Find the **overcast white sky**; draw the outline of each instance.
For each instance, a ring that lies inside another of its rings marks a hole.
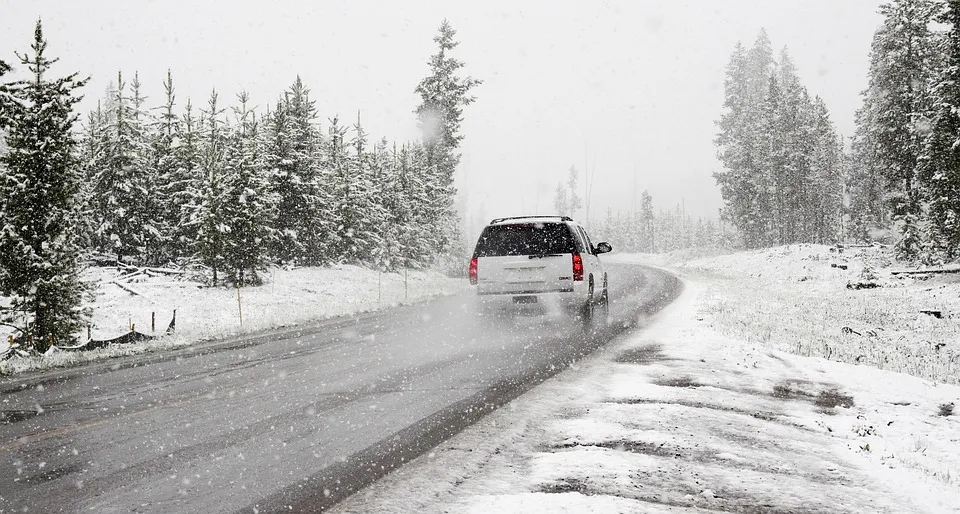
[[[636,190],[649,189],[658,207],[671,208],[682,202],[693,216],[714,216],[722,203],[711,174],[718,166],[712,141],[721,107],[724,67],[737,40],[751,45],[761,28],[767,29],[776,50],[787,45],[809,90],[824,97],[841,134],[850,135],[859,92],[866,86],[867,57],[872,34],[879,22],[878,0],[806,0],[799,2],[761,0],[563,1],[503,1],[461,2],[408,0],[392,2],[345,0],[246,2],[178,1],[97,2],[0,0],[0,58],[13,61],[13,52],[27,50],[36,18],[42,17],[51,55],[62,57],[58,72],[80,71],[91,76],[84,108],[91,108],[120,68],[130,77],[137,70],[151,101],[160,104],[165,70],[172,67],[180,103],[189,96],[201,105],[214,87],[228,101],[245,88],[260,107],[273,102],[299,73],[311,89],[324,123],[335,114],[353,122],[359,109],[370,135],[400,141],[417,139],[414,87],[427,72],[426,60],[435,50],[432,39],[443,17],[458,31],[458,55],[466,64],[466,72],[485,81],[476,91],[477,102],[465,110],[462,174],[459,183],[477,220],[494,216],[552,211],[553,190],[571,165],[595,169],[592,215],[630,207]]]

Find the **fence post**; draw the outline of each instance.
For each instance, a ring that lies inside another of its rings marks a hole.
[[[238,282],[236,286],[237,290],[237,295],[238,307],[240,327],[242,328],[243,324],[242,317],[242,308],[241,297],[240,286]]]
[[[151,333],[154,333],[155,331],[155,311],[151,313]]]

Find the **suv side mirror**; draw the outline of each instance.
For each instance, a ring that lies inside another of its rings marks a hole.
[[[607,253],[612,251],[612,247],[609,243],[605,242],[600,242],[602,243],[598,243],[595,249],[595,254],[600,254]]]

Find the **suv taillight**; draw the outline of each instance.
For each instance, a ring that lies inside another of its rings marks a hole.
[[[469,269],[469,277],[471,285],[476,285],[478,282],[478,277],[477,273],[478,267],[478,258],[474,256],[470,262]]]
[[[582,259],[579,253],[572,253],[572,259],[573,281],[582,281],[583,279],[584,269]]]

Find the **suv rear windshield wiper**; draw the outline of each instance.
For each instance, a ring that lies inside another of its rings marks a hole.
[[[541,259],[545,257],[561,257],[562,255],[563,254],[552,253],[550,254],[541,254],[529,255],[528,258],[530,259],[539,258]]]

